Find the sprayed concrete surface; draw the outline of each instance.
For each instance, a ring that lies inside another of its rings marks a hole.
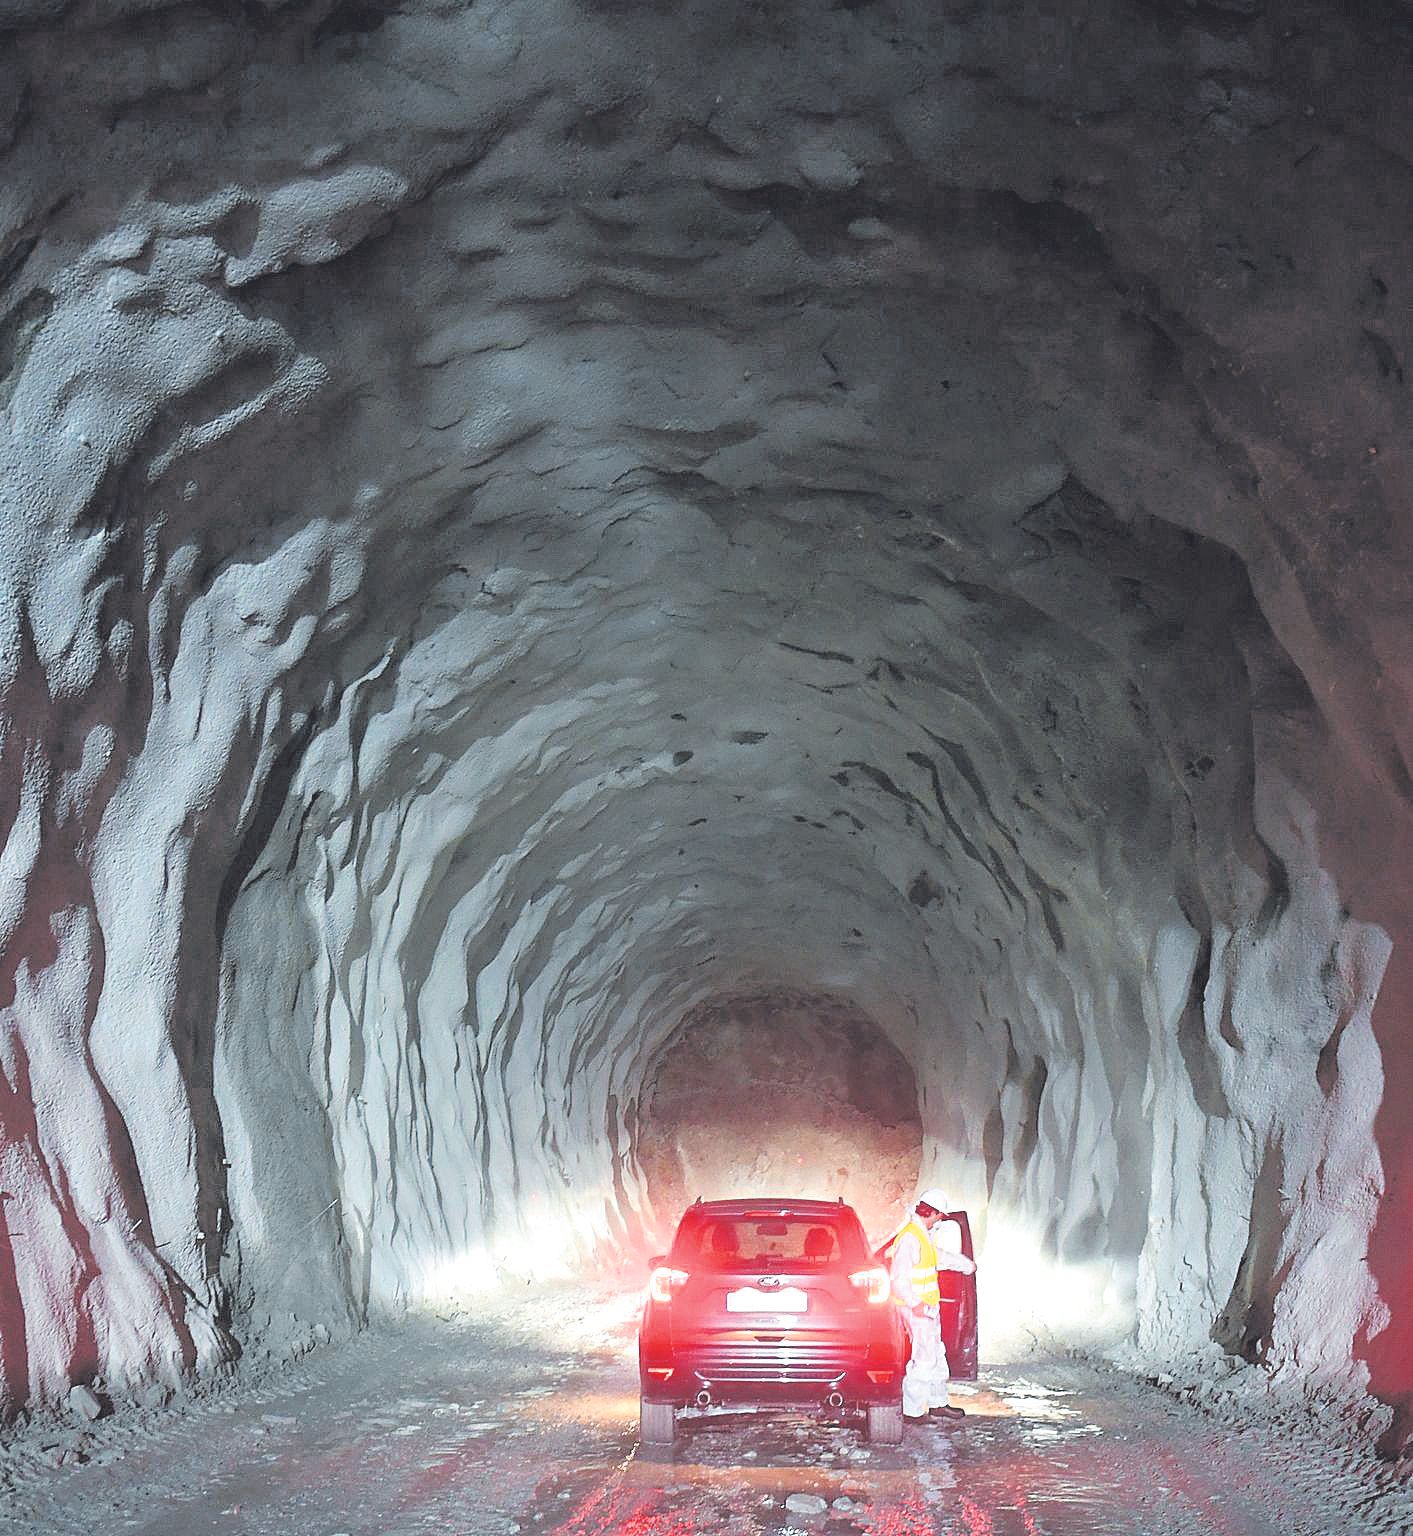
[[[641,1448],[636,1438],[635,1297],[565,1291],[502,1299],[475,1315],[426,1316],[372,1332],[296,1366],[164,1415],[101,1421],[66,1443],[68,1466],[45,1472],[36,1455],[63,1442],[56,1434],[35,1433],[6,1463],[11,1482],[0,1530],[38,1536],[114,1530],[146,1536],[594,1536],[811,1536],[815,1532],[916,1536],[1376,1536],[1413,1529],[1413,1491],[1393,1472],[1305,1435],[1250,1422],[1239,1432],[1154,1389],[1087,1362],[1038,1358],[986,1371],[975,1389],[955,1389],[965,1423],[908,1430],[902,1448],[869,1448],[858,1424],[793,1413],[687,1415],[674,1448]],[[819,1513],[798,1513],[802,1496],[827,1503]]]

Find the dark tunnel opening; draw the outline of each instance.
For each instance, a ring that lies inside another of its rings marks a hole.
[[[666,1237],[681,1210],[695,1199],[780,1194],[819,1199],[842,1198],[859,1212],[867,1230],[882,1240],[898,1221],[922,1163],[922,1132],[916,1080],[907,1059],[860,1010],[838,999],[785,992],[714,1000],[699,1005],[684,1019],[647,1075],[636,1151],[648,1200]]]

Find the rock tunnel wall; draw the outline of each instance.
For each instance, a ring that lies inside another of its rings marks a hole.
[[[0,705],[0,1369],[11,1409],[95,1379],[117,1395],[254,1350],[299,1348],[376,1310],[520,1268],[631,1249],[649,1217],[638,1139],[642,1092],[678,1025],[720,997],[798,993],[846,999],[903,1052],[918,1082],[924,1166],[983,1211],[989,1261],[1044,1259],[1061,1329],[1095,1317],[1158,1356],[1218,1345],[1275,1370],[1394,1395],[1413,1389],[1409,1142],[1409,550],[1407,10],[1396,6],[1095,4],[1063,22],[1021,6],[516,4],[382,9],[298,4],[246,14],[10,1],[0,9]]]

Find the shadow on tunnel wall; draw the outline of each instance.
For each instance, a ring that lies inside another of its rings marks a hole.
[[[1400,1407],[1400,1414],[1382,1447],[1387,1453],[1399,1453],[1413,1437],[1413,1150],[1413,1127],[1409,1120],[1409,1106],[1413,1104],[1413,1049],[1408,1038],[1413,1012],[1413,963],[1406,948],[1395,948],[1374,1015],[1375,1029],[1384,1048],[1385,1094],[1375,1126],[1387,1184],[1370,1240],[1369,1263],[1380,1294],[1390,1313],[1386,1327],[1365,1330],[1355,1340],[1356,1357],[1367,1365],[1374,1394]]]

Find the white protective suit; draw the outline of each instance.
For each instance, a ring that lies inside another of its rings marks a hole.
[[[904,1230],[890,1254],[890,1277],[894,1297],[900,1305],[912,1348],[903,1382],[903,1413],[910,1418],[924,1417],[933,1409],[948,1405],[949,1366],[941,1336],[939,1305],[922,1300],[914,1283],[914,1270],[918,1267],[922,1249],[915,1232]],[[937,1240],[943,1224],[938,1222],[928,1233],[933,1242],[937,1267],[967,1274],[975,1273],[975,1264],[960,1253],[949,1252]]]

